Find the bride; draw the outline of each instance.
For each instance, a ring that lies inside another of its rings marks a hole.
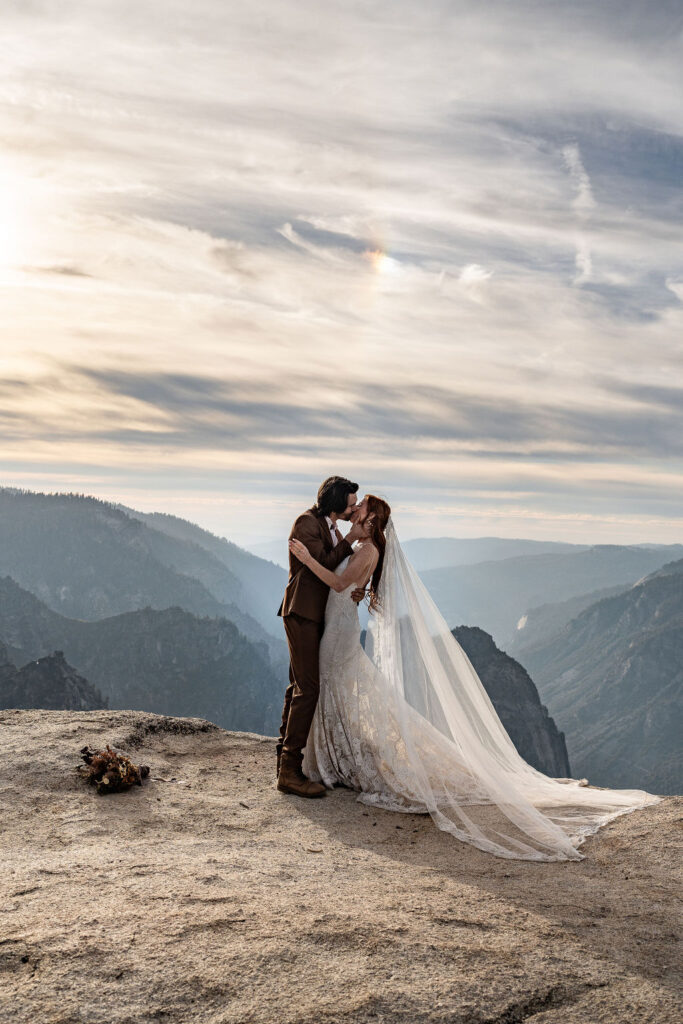
[[[550,778],[531,766],[517,753],[468,657],[457,642],[399,544],[387,502],[368,494],[357,508],[353,521],[363,525],[363,539],[333,573],[319,564],[299,541],[290,540],[291,551],[330,587],[320,651],[320,695],[304,752],[303,773],[331,789],[339,783],[358,792],[361,803],[393,811],[430,814],[439,828],[498,857],[539,861],[583,860],[578,848],[586,837],[617,816],[659,802],[661,798],[640,790],[616,790],[589,786],[585,780]],[[370,623],[365,648],[361,647],[359,613],[350,593],[369,584]]]

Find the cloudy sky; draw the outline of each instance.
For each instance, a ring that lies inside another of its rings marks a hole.
[[[681,541],[683,534],[683,201],[683,7],[680,0],[498,3],[372,0],[86,0],[5,0],[0,45],[0,474],[3,485],[83,493],[185,516],[246,545],[278,535],[331,472],[344,474],[391,501],[401,536],[517,536],[587,542]]]

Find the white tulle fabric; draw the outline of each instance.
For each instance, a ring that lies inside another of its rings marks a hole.
[[[661,797],[639,790],[612,790],[587,785],[585,780],[550,778],[526,763],[514,747],[469,659],[455,638],[401,549],[391,518],[386,529],[386,548],[379,594],[381,609],[370,617],[365,652],[361,646],[358,610],[350,596],[354,583],[342,592],[330,591],[320,652],[320,696],[304,754],[304,773],[331,788],[340,783],[358,791],[361,803],[393,811],[429,813],[439,829],[498,857],[539,861],[581,860],[585,856],[577,849],[589,835],[616,816],[659,802]],[[339,575],[349,562],[347,558],[336,570]]]

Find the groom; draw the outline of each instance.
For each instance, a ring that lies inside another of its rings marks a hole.
[[[315,711],[320,688],[318,660],[329,588],[290,552],[289,557],[289,578],[278,615],[282,616],[290,653],[289,683],[285,695],[280,737],[276,747],[277,754],[278,790],[305,797],[323,796],[326,791],[323,785],[307,778],[302,772],[303,752]],[[296,518],[289,537],[299,539],[323,566],[332,571],[353,551],[351,544],[362,535],[362,525],[355,523],[345,539],[336,526],[338,520],[350,521],[357,505],[358,484],[338,475],[325,480],[318,489],[317,504]],[[356,588],[351,595],[356,602],[362,599],[364,591]]]

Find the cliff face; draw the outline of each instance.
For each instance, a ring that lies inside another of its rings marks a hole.
[[[599,601],[582,611],[562,631],[520,654],[533,677],[545,702],[565,731],[573,769],[596,785],[643,789],[660,794],[680,792],[683,785],[683,758],[680,741],[681,693],[683,686],[683,560],[678,560],[645,577],[624,592]]]
[[[53,654],[28,663],[19,669],[10,662],[5,645],[0,642],[0,708],[71,710],[78,711],[107,708],[107,702],[100,692],[67,663],[61,650],[57,650]]]
[[[541,704],[537,689],[527,672],[519,663],[498,648],[490,635],[477,627],[460,626],[451,631],[464,650],[480,678],[505,728],[521,756],[531,765],[551,777],[572,777],[563,733],[558,730],[546,707]]]
[[[618,818],[584,842],[581,862],[539,864],[495,858],[438,830],[429,816],[375,811],[359,803],[351,790],[335,789],[319,800],[304,800],[275,790],[275,740],[224,731],[205,721],[103,709],[88,712],[0,711],[0,904],[2,908],[0,1019],[14,1024],[106,1022],[110,1024],[248,1024],[508,1024],[530,1020],[551,1024],[672,1024],[680,1019],[674,940],[680,924],[676,902],[677,826],[683,801],[678,797]],[[148,780],[124,793],[100,797],[75,774],[82,745],[100,748],[107,742],[152,769]]]

